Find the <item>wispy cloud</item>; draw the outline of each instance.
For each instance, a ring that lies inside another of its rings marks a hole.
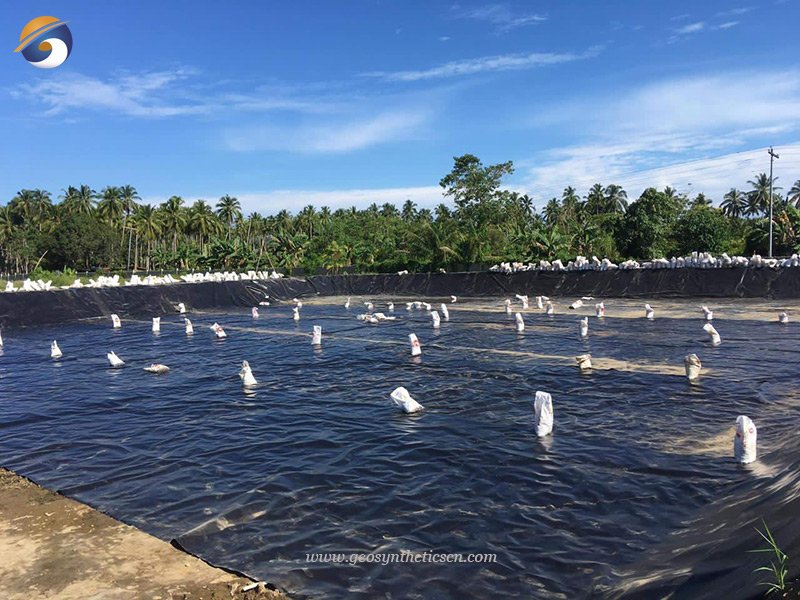
[[[306,113],[328,112],[336,109],[337,99],[312,94],[307,96],[268,86],[260,86],[239,92],[209,88],[198,91],[197,87],[203,85],[194,69],[184,67],[168,70],[118,74],[104,79],[76,73],[66,73],[57,78],[43,78],[34,83],[19,85],[11,90],[12,97],[43,105],[46,117],[84,110],[109,112],[132,117],[159,118],[220,113],[235,111],[251,112],[290,111]]]
[[[458,15],[459,17],[487,22],[494,26],[497,33],[504,33],[517,28],[540,24],[549,18],[545,15],[530,13],[514,13],[506,4],[490,4],[479,7],[463,11],[460,7],[455,7],[455,10],[460,11]]]
[[[724,23],[723,23],[716,26],[717,29],[725,30],[736,26],[740,24],[740,22],[738,21],[729,21]]]
[[[747,13],[751,12],[753,9],[753,7],[739,7],[724,11],[717,12],[716,15],[718,17],[723,17],[740,16]]]
[[[688,24],[675,30],[676,35],[687,35],[699,32],[705,29],[705,22],[695,22],[694,23]]]
[[[754,164],[745,168],[736,150],[761,146],[797,133],[800,116],[800,71],[747,72],[739,71],[656,82],[623,92],[613,97],[597,98],[554,109],[550,114],[537,117],[538,127],[562,127],[577,140],[574,144],[550,149],[519,165],[528,177],[526,184],[540,199],[559,194],[566,184],[583,189],[596,182],[624,184],[634,196],[650,185],[692,186],[696,192],[703,191],[718,200],[729,187],[742,185],[766,164],[763,153],[753,155]],[[800,146],[796,146],[795,158],[784,161],[779,167],[791,173],[800,172]],[[711,160],[707,156],[725,155]],[[759,159],[762,166],[754,167]]]
[[[305,122],[289,125],[253,125],[231,129],[225,132],[223,137],[225,145],[228,149],[239,152],[283,150],[300,153],[341,153],[354,151],[381,144],[419,138],[423,133],[423,125],[429,121],[430,111],[422,108],[405,108],[407,109],[386,110],[370,116],[346,119]]]
[[[543,66],[567,63],[592,58],[598,56],[603,48],[598,46],[581,53],[545,53],[509,54],[483,57],[449,62],[428,69],[396,71],[391,72],[381,71],[364,73],[365,76],[378,78],[388,81],[407,82],[458,77],[488,72],[509,71],[530,69]]]

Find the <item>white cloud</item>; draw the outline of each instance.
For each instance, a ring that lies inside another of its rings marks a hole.
[[[675,30],[675,33],[679,35],[687,35],[698,32],[702,31],[705,27],[705,22],[696,22],[694,23],[688,24]]]
[[[736,26],[740,24],[740,22],[738,21],[730,21],[718,25],[716,28],[719,29],[724,30],[729,29]]]
[[[563,129],[577,140],[574,144],[548,150],[517,165],[526,174],[525,186],[533,191],[540,202],[560,193],[564,186],[571,185],[583,190],[595,182],[627,184],[629,193],[635,198],[645,186],[668,184],[684,190],[690,181],[695,192],[703,191],[716,199],[731,186],[742,186],[755,172],[765,170],[764,150],[740,153],[734,150],[758,147],[796,134],[800,117],[800,71],[774,71],[770,72],[736,72],[671,80],[648,84],[638,89],[620,91],[613,97],[591,99],[555,109],[533,121],[537,126]],[[787,173],[800,174],[800,146],[793,145],[779,167]]]
[[[753,10],[753,7],[739,7],[724,11],[717,12],[715,16],[722,17],[739,16],[747,13]]]
[[[547,16],[533,13],[521,14],[514,14],[505,4],[491,4],[468,10],[460,14],[459,17],[487,22],[494,26],[497,33],[503,33],[521,27],[537,25],[547,20]]]
[[[339,153],[353,151],[384,143],[400,141],[417,138],[421,135],[422,127],[429,119],[429,110],[411,108],[399,110],[387,110],[367,117],[351,118],[347,120],[307,122],[291,126],[266,125],[262,126],[251,126],[228,130],[224,135],[224,142],[228,149],[241,152],[248,151],[285,150],[301,153]]]
[[[279,190],[259,192],[242,192],[229,194],[238,198],[245,214],[257,212],[264,216],[276,213],[283,209],[295,214],[308,205],[318,207],[327,206],[333,210],[355,206],[361,210],[373,203],[380,205],[388,202],[399,207],[409,198],[421,208],[431,208],[444,201],[440,186],[422,186],[420,187],[347,189],[337,190]],[[152,196],[144,199],[144,203],[156,205],[165,201],[168,196]],[[222,193],[204,195],[205,200],[213,206]],[[189,205],[201,197],[193,198],[184,197],[185,203]]]
[[[511,54],[491,56],[449,62],[429,69],[388,72],[383,71],[364,73],[365,76],[380,78],[389,81],[409,82],[445,78],[450,78],[487,72],[505,71],[529,69],[542,66],[567,63],[597,57],[601,51],[602,47],[594,47],[582,53],[545,53]]]

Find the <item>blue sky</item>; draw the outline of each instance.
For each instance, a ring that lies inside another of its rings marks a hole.
[[[622,184],[634,198],[648,185],[670,185],[688,193],[704,192],[716,199],[769,167],[765,147],[772,144],[781,155],[775,171],[785,188],[800,177],[800,4],[798,0],[724,1],[609,1],[449,2],[394,0],[251,2],[154,1],[52,2],[5,0],[0,6],[0,35],[8,51],[0,54],[0,121],[4,138],[0,158],[0,203],[24,187],[43,187],[58,195],[67,185],[135,185],[146,200],[159,201],[173,194],[212,201],[226,193],[239,196],[248,212],[296,211],[308,203],[333,207],[413,200],[426,207],[441,201],[438,181],[451,168],[453,156],[471,152],[487,163],[513,160],[517,169],[508,186],[532,194],[539,206],[571,184],[583,194],[593,182]],[[35,69],[13,51],[25,22],[42,14],[67,20],[75,41],[71,57],[56,70]]]

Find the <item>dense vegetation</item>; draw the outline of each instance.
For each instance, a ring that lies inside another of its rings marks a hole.
[[[532,197],[502,188],[502,178],[514,172],[512,162],[486,166],[474,155],[456,156],[453,170],[439,182],[453,206],[442,203],[430,211],[407,200],[402,207],[374,204],[363,210],[306,207],[295,216],[284,210],[267,218],[255,212],[244,217],[238,199],[225,195],[213,207],[201,199],[189,206],[177,195],[156,207],[143,204],[134,186],[107,187],[98,192],[85,185],[65,189],[56,204],[48,191],[24,188],[0,210],[0,268],[6,272],[28,272],[35,268],[90,270],[157,269],[185,270],[266,268],[315,270],[322,267],[335,271],[348,266],[360,271],[430,270],[506,260],[565,259],[578,255],[642,259],[683,254],[696,250],[735,254],[766,253],[770,178],[762,173],[749,182],[750,190],[730,189],[717,208],[702,194],[690,199],[672,189],[648,189],[633,203],[620,186],[595,184],[583,198],[571,186],[537,212]],[[775,255],[796,252],[800,243],[800,179],[783,195],[779,186],[774,187]]]

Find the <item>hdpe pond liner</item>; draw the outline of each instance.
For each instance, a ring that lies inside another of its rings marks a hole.
[[[778,324],[778,311],[800,314],[800,305],[754,301],[708,301],[723,343],[711,345],[699,301],[651,301],[657,318],[644,319],[643,301],[606,300],[606,318],[595,318],[593,301],[576,311],[566,308],[574,298],[553,298],[553,317],[532,306],[523,312],[526,328],[517,333],[514,315],[506,316],[502,297],[448,304],[450,318],[435,331],[427,310],[405,311],[405,298],[354,297],[348,311],[342,298],[306,299],[296,323],[289,303],[262,307],[256,320],[248,307],[225,313],[197,310],[124,318],[118,330],[107,319],[7,331],[0,361],[0,463],[163,538],[172,539],[204,559],[266,579],[300,596],[365,598],[652,597],[675,588],[685,597],[711,597],[721,584],[731,599],[756,595],[759,577],[751,572],[763,557],[744,552],[761,545],[753,529],[764,518],[792,556],[796,526],[791,525],[797,476],[794,442],[800,397],[795,380],[800,323]],[[496,563],[343,563],[307,561],[308,554],[392,553],[405,551],[496,555]],[[758,461],[742,467],[733,460],[733,424],[744,413],[758,425]],[[534,396],[537,389],[553,396],[553,433],[538,439],[534,419]],[[384,313],[393,299],[397,320],[368,325],[355,320],[367,299]],[[425,409],[409,416],[398,410],[388,395],[402,385]],[[684,374],[684,358],[693,352],[703,361],[701,377],[690,383]],[[246,359],[258,384],[244,387],[238,373]],[[594,369],[582,374],[574,357],[590,352]],[[169,365],[169,373],[154,376],[141,370],[152,362]],[[127,363],[111,370],[104,355],[113,350]],[[412,358],[407,334],[417,334],[422,355]],[[208,327],[217,321],[229,336],[217,340]],[[324,329],[322,345],[312,346],[312,326]],[[56,338],[64,356],[50,359],[50,342]],[[580,338],[578,322],[589,316],[589,336]],[[186,335],[184,316],[194,323],[194,335]],[[161,316],[160,332],[151,331],[154,316]],[[434,308],[448,297],[431,297]]]

